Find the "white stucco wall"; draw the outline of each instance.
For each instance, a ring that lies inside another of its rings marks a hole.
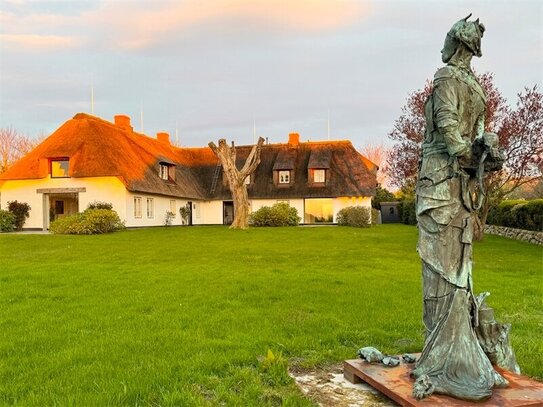
[[[4,181],[0,183],[0,204],[2,209],[7,209],[7,202],[15,200],[28,203],[31,207],[30,216],[24,224],[24,228],[38,228],[40,229],[44,227],[44,194],[36,192],[39,189],[78,188],[85,188],[85,192],[78,192],[79,204],[79,211],[86,209],[89,203],[95,201],[103,201],[111,203],[121,219],[126,219],[126,196],[127,192],[123,183],[116,177],[59,178],[52,178],[49,177],[41,179],[21,180],[14,180]]]
[[[223,200],[212,200],[214,201],[209,201],[193,202],[193,225],[204,225],[223,224]]]
[[[165,225],[166,213],[171,210],[174,214],[171,225],[182,225],[182,219],[179,212],[180,207],[187,205],[187,200],[171,197],[148,194],[140,193],[127,192],[125,205],[126,211],[126,227],[133,227],[160,226]],[[135,217],[135,198],[141,198],[141,217]],[[152,199],[152,215],[148,217],[147,208],[147,198]],[[171,208],[170,201],[175,201],[175,208]]]

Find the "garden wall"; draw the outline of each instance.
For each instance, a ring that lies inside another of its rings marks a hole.
[[[543,232],[523,230],[524,229],[517,229],[508,227],[491,225],[485,225],[485,233],[496,235],[522,241],[529,242],[534,244],[543,245]]]

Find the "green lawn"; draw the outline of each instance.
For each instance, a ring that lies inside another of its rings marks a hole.
[[[390,225],[364,229],[335,227],[258,229],[235,232],[224,227],[163,228],[135,230],[100,236],[0,235],[0,405],[62,406],[261,405],[311,406],[286,375],[283,363],[262,360],[269,348],[292,366],[309,367],[334,363],[354,357],[358,347],[372,345],[387,353],[421,351],[422,339],[420,279],[415,227],[400,225]],[[512,339],[523,373],[541,379],[543,375],[543,248],[488,235],[483,242],[475,245],[475,292],[491,291],[488,303],[494,307],[498,321],[513,323]]]

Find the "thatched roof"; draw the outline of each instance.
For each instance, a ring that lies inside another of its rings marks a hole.
[[[46,178],[49,173],[49,159],[69,157],[69,176],[77,178],[86,177],[117,176],[130,191],[165,195],[191,199],[230,199],[231,195],[221,173],[213,193],[211,187],[218,160],[210,148],[177,148],[167,142],[148,137],[121,126],[87,114],[79,113],[65,123],[48,138],[4,173],[0,175],[0,180],[31,179]],[[359,196],[374,196],[376,183],[375,174],[377,167],[357,152],[349,141],[332,141],[328,142],[310,142],[295,144],[267,144],[262,147],[261,161],[248,188],[250,198],[275,198],[280,199],[312,197]],[[308,182],[308,171],[312,168],[327,169],[327,183],[317,186]],[[290,185],[279,188],[273,182],[273,172],[281,169],[292,171]],[[175,181],[165,181],[158,176],[160,163],[174,164],[176,169]],[[240,169],[253,146],[238,146],[237,151],[237,164]]]

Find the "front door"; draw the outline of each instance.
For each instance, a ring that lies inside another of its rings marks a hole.
[[[223,224],[225,225],[229,225],[233,223],[234,217],[234,205],[232,201],[223,201]]]
[[[48,216],[49,223],[60,218],[79,213],[78,193],[52,193],[48,195],[48,207],[49,211]]]

